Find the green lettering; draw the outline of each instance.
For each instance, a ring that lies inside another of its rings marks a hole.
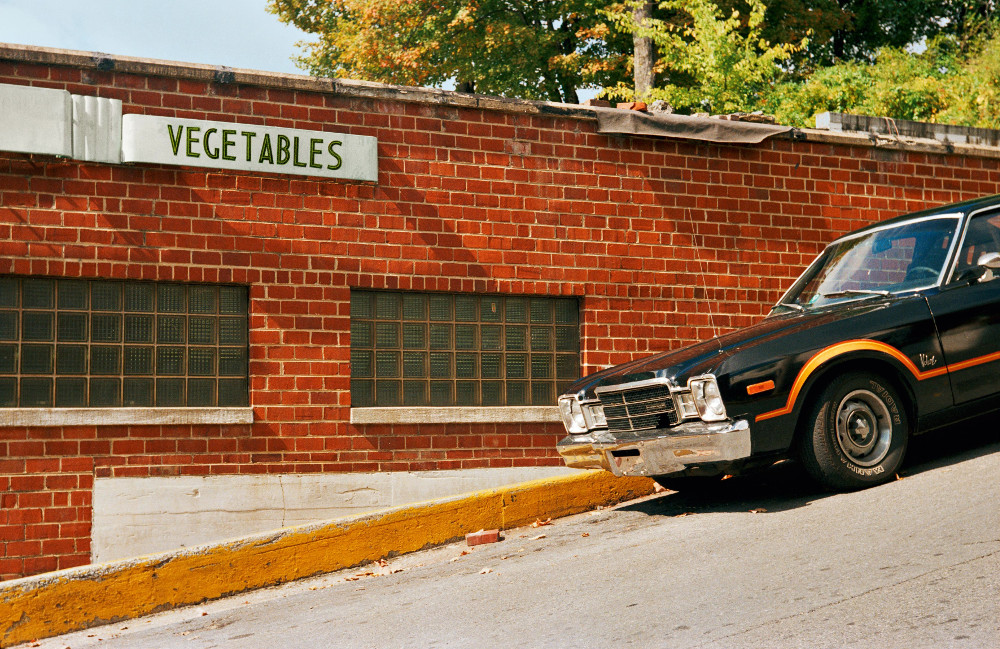
[[[262,164],[265,160],[271,164],[274,164],[274,160],[270,137],[266,132],[263,137],[263,142],[258,162]]]
[[[336,164],[332,165],[327,165],[327,169],[331,170],[335,170],[339,169],[342,165],[342,159],[338,152],[337,153],[334,149],[335,146],[342,146],[343,143],[340,141],[331,141],[327,147],[328,153],[336,159]]]
[[[177,125],[177,132],[175,136],[172,126],[168,124],[167,126],[168,132],[172,147],[173,153],[176,157],[178,153],[183,131],[183,125]]]
[[[304,162],[300,162],[299,159],[300,141],[298,136],[294,136],[293,159],[293,166],[300,167],[305,167],[308,165]]]
[[[251,163],[252,157],[251,158],[252,151],[251,142],[252,138],[256,136],[255,132],[242,131],[241,134],[245,137],[246,141],[246,161]]]
[[[309,166],[313,168],[322,168],[322,165],[316,163],[316,157],[322,153],[322,149],[321,147],[323,140],[318,138],[310,139],[310,149]],[[320,148],[316,147],[320,144]]]
[[[277,164],[282,165],[287,164],[290,159],[290,141],[287,136],[278,134],[277,139]]]
[[[230,147],[234,146],[235,142],[230,138],[236,134],[236,130],[222,130],[222,159],[233,161],[236,160],[235,156],[228,155]]]
[[[186,155],[189,157],[200,157],[200,154],[193,150],[193,147],[201,140],[193,135],[195,133],[201,130],[200,127],[191,127],[189,126],[187,130],[186,147]]]
[[[217,132],[217,128],[212,128],[205,131],[203,142],[203,147],[206,155],[212,159],[218,159],[220,153],[218,148],[210,149],[209,139],[210,135]]]

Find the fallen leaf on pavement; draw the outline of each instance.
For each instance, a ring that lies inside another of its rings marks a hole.
[[[488,567],[482,569],[479,574],[487,574],[492,572],[492,569]]]
[[[542,534],[538,535],[528,540],[530,540],[535,541],[533,540],[538,540],[546,538],[546,536],[545,534]]]
[[[532,522],[531,527],[535,528],[548,525],[553,525],[552,520],[553,519],[549,518],[544,521],[537,519],[533,524]]]
[[[582,537],[588,537],[590,536],[589,533],[584,533],[583,532]]]
[[[749,513],[755,513],[753,514],[760,513],[765,513],[768,511],[764,508],[760,507],[753,509],[749,510]]]

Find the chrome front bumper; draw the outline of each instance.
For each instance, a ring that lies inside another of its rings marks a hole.
[[[657,476],[680,472],[690,465],[733,461],[749,457],[751,452],[750,428],[746,419],[716,423],[688,422],[671,428],[616,435],[604,430],[581,435],[571,435],[558,442],[557,449],[567,465],[576,468],[600,468],[610,471],[617,476]]]

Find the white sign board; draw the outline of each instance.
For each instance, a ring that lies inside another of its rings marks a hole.
[[[0,88],[0,150],[6,151],[64,156],[72,156],[72,141],[71,94],[64,90],[2,84]]]
[[[372,137],[234,123],[127,114],[122,116],[122,162],[138,162],[312,176],[377,182],[377,139]]]

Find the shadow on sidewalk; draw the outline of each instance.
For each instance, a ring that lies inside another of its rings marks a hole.
[[[814,501],[837,495],[812,481],[797,462],[787,461],[747,475],[734,477],[715,483],[704,484],[679,492],[668,492],[618,509],[642,512],[652,516],[678,516],[686,513],[737,512],[760,511],[764,513],[785,511],[805,506]],[[902,468],[897,474],[902,478],[953,465],[1000,451],[1000,434],[994,418],[981,417],[956,424],[912,438]]]

